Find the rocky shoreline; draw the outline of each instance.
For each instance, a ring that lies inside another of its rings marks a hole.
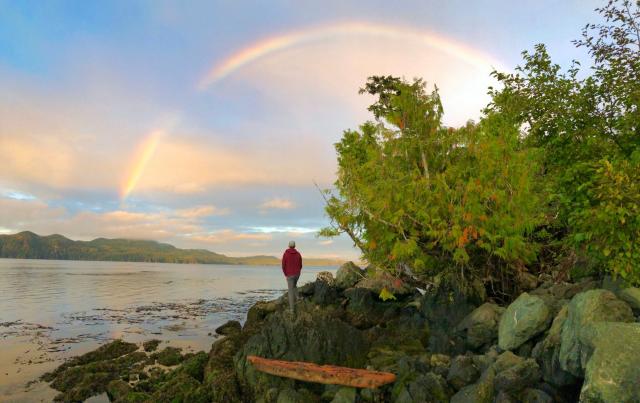
[[[121,402],[407,402],[640,402],[640,365],[640,288],[625,288],[611,280],[584,279],[576,283],[556,282],[543,276],[530,280],[530,289],[504,308],[488,299],[482,291],[464,294],[445,284],[439,284],[425,292],[376,269],[362,270],[349,262],[339,269],[335,279],[330,273],[319,273],[318,279],[299,288],[300,299],[295,317],[287,312],[286,295],[271,301],[259,301],[249,309],[245,322],[231,321],[215,330],[223,337],[214,342],[209,352],[187,353],[172,347],[157,350],[158,342],[148,341],[140,345],[117,340],[67,362],[42,378],[60,391],[57,401],[82,401],[92,396],[106,393],[110,401]],[[301,382],[257,372],[246,360],[247,355],[388,371],[397,375],[397,382],[377,389],[358,389]]]

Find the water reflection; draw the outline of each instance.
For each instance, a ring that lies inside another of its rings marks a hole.
[[[268,266],[198,265],[114,262],[86,262],[0,259],[0,373],[0,401],[10,400],[17,392],[24,393],[24,384],[55,366],[64,358],[90,350],[106,340],[118,337],[134,342],[156,338],[197,350],[208,349],[214,338],[213,329],[229,319],[243,320],[249,306],[258,300],[276,298],[284,292],[286,284],[279,267]],[[313,280],[318,272],[324,270],[335,271],[336,267],[304,268],[300,284]]]

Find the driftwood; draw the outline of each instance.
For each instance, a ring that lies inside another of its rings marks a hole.
[[[391,383],[396,380],[396,376],[392,373],[328,365],[318,365],[313,363],[268,359],[256,356],[248,356],[247,359],[258,370],[269,374],[303,381],[327,384],[341,385],[360,388],[375,388],[385,384]]]

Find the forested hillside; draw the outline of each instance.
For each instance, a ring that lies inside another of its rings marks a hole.
[[[100,238],[90,241],[74,241],[60,235],[40,236],[28,231],[12,235],[0,235],[0,258],[56,259],[61,260],[127,261],[136,262],[181,263],[222,264],[271,265],[280,265],[280,259],[272,256],[231,257],[201,249],[180,249],[168,244],[145,240],[111,239]],[[305,265],[338,265],[340,261],[327,259],[305,259]]]

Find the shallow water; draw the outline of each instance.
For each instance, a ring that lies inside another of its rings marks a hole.
[[[281,296],[287,286],[279,266],[198,265],[118,262],[92,262],[0,259],[0,401],[49,401],[57,393],[41,382],[29,383],[61,363],[66,358],[89,351],[108,340],[120,338],[133,342],[156,338],[168,344],[182,347],[187,351],[208,350],[215,339],[214,328],[230,319],[243,321],[248,308],[258,300],[267,300]],[[336,267],[307,267],[303,271],[299,284],[314,280],[317,273],[324,270],[335,272]]]

